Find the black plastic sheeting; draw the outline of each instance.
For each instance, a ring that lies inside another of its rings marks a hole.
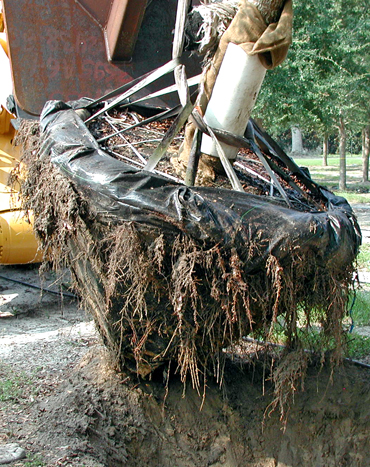
[[[361,233],[351,207],[346,200],[322,189],[322,197],[326,200],[327,212],[302,212],[292,209],[275,199],[222,189],[203,187],[188,187],[147,171],[137,169],[112,157],[103,151],[73,108],[83,107],[83,101],[68,104],[58,101],[49,101],[44,108],[41,116],[42,142],[42,157],[48,157],[92,204],[100,218],[116,223],[124,221],[132,222],[139,227],[152,229],[170,234],[184,233],[204,245],[218,244],[236,248],[240,254],[248,245],[258,245],[259,253],[248,265],[249,272],[257,269],[270,253],[282,260],[298,249],[302,252],[310,250],[334,266],[343,267],[352,262],[361,243]]]

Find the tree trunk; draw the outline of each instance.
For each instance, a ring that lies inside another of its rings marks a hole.
[[[292,148],[291,152],[294,154],[302,155],[303,153],[303,149],[302,134],[300,129],[298,126],[294,126],[291,128],[292,136]]]
[[[362,150],[362,181],[364,182],[368,182],[369,180],[369,165],[370,143],[370,125],[368,125],[363,129],[362,134],[363,139]]]
[[[340,167],[340,173],[339,190],[346,190],[346,131],[344,119],[343,115],[341,115],[339,121],[339,130],[340,138],[339,145]]]
[[[322,165],[325,167],[329,166],[328,165],[328,136],[325,134],[323,138],[323,156]]]

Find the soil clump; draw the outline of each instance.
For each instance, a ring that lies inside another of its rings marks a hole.
[[[228,361],[225,371],[225,381],[222,389],[210,380],[205,401],[188,385],[183,398],[184,387],[178,376],[170,379],[168,395],[162,374],[158,374],[150,381],[138,384],[124,375],[112,371],[106,350],[92,349],[82,360],[65,382],[52,394],[29,411],[27,428],[21,427],[16,435],[47,461],[47,466],[66,466],[117,467],[121,466],[196,467],[212,466],[247,467],[298,466],[312,467],[367,466],[370,450],[370,442],[367,435],[370,427],[369,371],[347,365],[341,367],[333,377],[329,368],[309,367],[304,390],[296,394],[286,424],[282,423],[277,412],[270,412],[269,408],[272,401],[272,389],[270,383],[265,383],[265,392],[262,396],[263,373],[261,364],[254,366]],[[31,426],[33,435],[28,435]]]

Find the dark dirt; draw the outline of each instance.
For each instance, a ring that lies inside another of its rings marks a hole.
[[[349,366],[340,367],[331,381],[329,369],[310,368],[304,391],[297,393],[286,426],[279,420],[277,412],[270,414],[268,407],[272,399],[269,385],[265,385],[265,395],[262,395],[261,367],[243,367],[229,363],[225,373],[225,384],[222,390],[211,380],[208,384],[207,396],[204,401],[191,387],[187,387],[184,398],[182,384],[176,377],[171,379],[167,398],[164,404],[165,388],[160,374],[155,381],[135,386],[134,382],[114,373],[109,367],[104,350],[95,348],[86,355],[68,378],[54,393],[27,411],[27,422],[14,432],[14,437],[29,449],[40,454],[48,466],[66,466],[117,467],[121,466],[200,467],[208,466],[295,467],[367,466],[370,449],[368,434],[370,426],[370,412],[369,371]]]
[[[59,295],[49,295],[23,285],[1,280],[1,297],[13,297],[11,302],[2,303],[1,310],[16,312],[13,318],[1,320],[0,381],[16,379],[20,381],[20,392],[8,400],[0,402],[0,444],[17,443],[27,450],[27,459],[13,463],[13,467],[67,467],[118,467],[122,466],[179,467],[225,466],[230,467],[306,467],[368,466],[370,414],[369,370],[347,365],[337,368],[332,380],[329,368],[309,367],[303,390],[299,385],[285,425],[279,418],[278,407],[271,415],[269,406],[273,400],[272,385],[268,382],[263,383],[262,364],[242,367],[239,363],[227,363],[222,390],[213,379],[209,379],[205,401],[188,384],[184,398],[183,385],[177,375],[170,379],[166,401],[166,372],[158,371],[153,380],[141,383],[114,372],[109,365],[106,352],[99,343],[84,312],[77,309],[77,302],[65,300],[62,307]],[[40,286],[36,267],[2,267],[1,275]],[[51,277],[44,286],[57,290],[55,278]]]
[[[98,341],[84,312],[77,309],[77,302],[65,302],[62,308],[58,296],[46,295],[22,285],[1,280],[2,295],[15,296],[17,313],[13,318],[1,320],[1,382],[17,381],[20,389],[7,399],[0,398],[0,444],[17,443],[26,450],[28,458],[13,463],[13,467],[118,467],[122,466],[179,467],[225,466],[230,467],[308,467],[367,466],[370,449],[368,434],[370,422],[369,370],[346,365],[336,369],[332,382],[329,368],[309,367],[304,389],[299,386],[285,426],[279,419],[279,410],[269,413],[273,395],[270,381],[263,383],[263,352],[257,365],[227,362],[222,390],[213,379],[209,379],[205,401],[188,383],[184,396],[184,387],[178,376],[171,377],[166,400],[166,371],[157,371],[152,381],[138,382],[112,370],[105,350]],[[37,268],[2,267],[1,275],[37,285]],[[9,302],[2,305],[14,311]]]
[[[0,444],[17,443],[26,450],[28,458],[13,463],[13,467],[118,467],[122,466],[179,467],[225,466],[230,467],[308,467],[367,466],[370,449],[368,434],[370,426],[369,370],[347,365],[337,368],[332,379],[330,369],[310,366],[304,388],[298,387],[285,425],[279,418],[279,409],[270,414],[273,391],[271,383],[263,379],[263,352],[255,365],[228,361],[222,389],[212,378],[208,380],[205,400],[188,384],[184,395],[184,385],[175,374],[170,379],[166,398],[166,371],[157,371],[151,381],[138,382],[112,370],[105,350],[93,332],[84,312],[77,310],[77,302],[65,302],[62,308],[58,296],[46,295],[22,285],[1,280],[2,295],[17,295],[17,313],[13,318],[1,320],[1,381],[14,380],[19,382],[19,391],[7,400],[0,399]],[[37,285],[37,268],[3,268],[2,275]],[[1,305],[10,309],[11,303]]]

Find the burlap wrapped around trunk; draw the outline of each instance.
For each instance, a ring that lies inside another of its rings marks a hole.
[[[227,47],[230,42],[240,46],[248,55],[258,55],[265,68],[273,69],[284,61],[292,40],[292,25],[293,15],[292,0],[287,0],[284,5],[279,20],[271,24],[266,24],[265,20],[257,6],[246,0],[241,0],[239,9],[227,30],[222,36],[215,54],[212,60],[205,68],[200,89],[200,93],[197,100],[197,106],[204,115]],[[194,123],[190,120],[186,127],[184,144],[178,157],[172,157],[172,162],[177,172],[181,175],[185,174],[195,129]],[[200,177],[213,178],[210,158],[203,155],[199,165]]]

